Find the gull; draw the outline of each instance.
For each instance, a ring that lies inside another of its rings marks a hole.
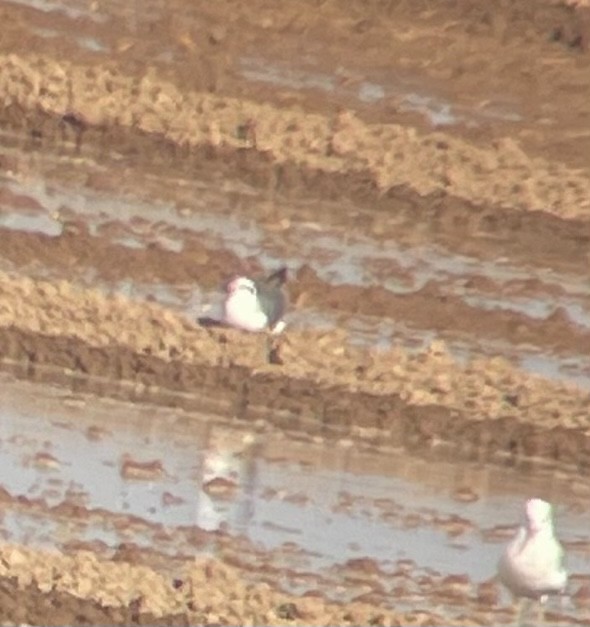
[[[554,534],[551,504],[539,498],[531,498],[525,502],[525,522],[518,530],[515,536],[506,547],[498,563],[498,573],[500,581],[515,597],[537,600],[543,605],[550,594],[563,594],[566,587],[568,575],[564,565],[564,550]],[[518,617],[522,618],[523,606],[521,602]]]
[[[287,276],[287,268],[283,267],[264,278],[255,279],[244,276],[239,276],[230,281],[226,287],[226,294],[223,307],[224,311],[223,319],[226,324],[244,330],[254,332],[269,330],[273,334],[280,334],[286,326],[283,317],[287,303],[287,299],[283,289]]]

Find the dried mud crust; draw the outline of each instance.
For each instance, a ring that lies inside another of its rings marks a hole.
[[[101,392],[116,395],[132,393],[134,398],[193,408],[219,408],[220,404],[240,419],[264,418],[290,429],[305,429],[322,434],[335,431],[371,438],[382,445],[401,445],[428,455],[449,455],[472,459],[503,461],[509,458],[531,457],[588,467],[590,460],[587,414],[590,396],[582,391],[526,375],[501,359],[473,360],[464,367],[455,362],[441,342],[434,342],[429,350],[413,356],[400,349],[374,352],[348,346],[346,332],[290,332],[278,347],[282,365],[269,365],[266,337],[227,329],[207,329],[155,304],[131,302],[122,297],[108,298],[93,290],[79,290],[66,282],[53,283],[0,275],[0,351],[6,367],[19,363],[26,377],[63,380],[66,374],[101,376]],[[126,388],[105,385],[104,379],[115,384],[125,380]]]
[[[431,625],[435,624],[466,625],[466,621],[458,621],[429,612],[397,612],[378,609],[369,604],[357,602],[344,605],[331,604],[318,597],[293,597],[276,591],[266,584],[245,584],[238,571],[211,558],[201,558],[178,565],[175,572],[166,577],[149,566],[120,561],[106,561],[85,550],[70,554],[46,553],[17,546],[0,546],[0,618],[6,622],[49,625],[134,624],[181,625],[241,625],[245,624],[286,625],[300,624],[313,625]]]
[[[41,47],[30,45],[26,19],[19,23],[13,19],[1,58],[0,101],[4,107],[17,104],[29,124],[36,125],[35,117],[39,111],[65,119],[76,135],[91,127],[105,128],[122,127],[159,136],[188,150],[200,146],[252,147],[268,156],[276,164],[290,164],[333,173],[366,173],[380,194],[403,184],[423,195],[440,192],[479,204],[484,201],[500,207],[550,212],[561,217],[588,217],[589,204],[588,162],[584,171],[566,166],[562,160],[529,155],[510,132],[502,132],[482,147],[457,136],[461,133],[417,133],[413,126],[364,120],[349,108],[339,112],[311,107],[307,110],[281,102],[282,89],[271,98],[267,89],[261,102],[230,87],[212,93],[184,75],[182,61],[169,67],[155,62],[149,69],[138,64],[139,52],[131,42],[126,51],[105,63],[66,40],[58,48],[45,41],[43,54],[31,54],[26,51]],[[554,93],[560,90],[554,82],[564,75],[564,66],[576,78],[569,110],[583,117],[589,107],[580,94],[588,93],[584,69],[586,57],[559,56],[544,69]],[[471,38],[483,47],[482,56],[493,54],[477,33]],[[520,51],[531,59],[530,40]],[[152,38],[167,37],[166,32],[155,31]],[[535,81],[544,85],[541,67]],[[282,8],[288,14],[294,7],[284,2]],[[234,77],[231,84],[247,84]],[[198,53],[198,42],[188,35]],[[582,100],[576,110],[574,96]],[[272,41],[272,29],[264,29]],[[584,140],[582,131],[574,139]],[[363,55],[370,58],[372,48]],[[343,40],[333,45],[343,47]],[[75,64],[69,58],[80,59]]]

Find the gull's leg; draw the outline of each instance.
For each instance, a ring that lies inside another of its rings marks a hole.
[[[524,627],[523,623],[525,598],[519,598],[516,600],[515,627]]]
[[[547,597],[543,595],[537,602],[537,625],[546,624],[546,611],[545,604]]]
[[[277,365],[281,365],[283,362],[280,356],[280,347],[281,335],[286,327],[286,324],[283,320],[279,320],[272,328],[266,331],[266,348],[268,359],[268,363]]]
[[[282,365],[283,362],[280,356],[280,336],[275,335],[272,331],[265,331],[265,340],[266,352],[267,360],[269,364],[278,365]]]
[[[516,604],[515,625],[518,627],[525,627],[525,618],[527,613],[526,611],[530,606],[527,598],[520,597],[516,600]]]
[[[546,624],[546,620],[545,603],[547,598],[546,594],[537,600],[533,600],[524,598],[521,601],[521,607],[519,619],[519,623],[520,627],[526,627],[529,625],[535,627]],[[534,622],[530,622],[533,618],[534,614]],[[533,612],[533,604],[534,608],[535,612]]]

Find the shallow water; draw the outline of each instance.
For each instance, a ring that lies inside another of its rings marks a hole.
[[[96,37],[85,37],[79,36],[72,39],[82,48],[84,48],[93,52],[109,52],[110,48],[102,42]],[[32,28],[31,31],[35,34],[47,39],[52,39],[65,36],[67,34],[54,29],[46,28]]]
[[[340,66],[332,73],[321,72],[314,68],[318,60],[309,54],[303,59],[298,59],[299,65],[278,62],[260,57],[245,57],[240,60],[240,74],[249,81],[266,83],[280,87],[287,87],[294,90],[315,90],[339,97],[352,97],[365,104],[372,104],[388,101],[395,103],[400,112],[418,113],[423,116],[434,126],[447,126],[462,123],[472,126],[480,124],[485,118],[516,122],[522,119],[521,115],[515,111],[513,105],[509,108],[500,103],[490,103],[481,110],[469,110],[462,106],[453,103],[437,95],[425,86],[425,81],[416,76],[412,81],[393,74],[378,73],[351,81],[342,80],[355,74]]]
[[[167,553],[192,550],[182,539],[188,527],[224,533],[251,547],[243,559],[255,564],[263,553],[265,562],[283,569],[284,585],[305,578],[330,592],[346,568],[347,559],[369,558],[379,568],[379,583],[389,590],[400,564],[410,564],[416,590],[422,590],[418,577],[427,573],[433,583],[450,574],[467,575],[472,585],[492,578],[500,549],[519,518],[523,500],[535,493],[557,504],[557,526],[563,542],[580,544],[568,553],[570,572],[590,579],[590,547],[588,535],[588,490],[583,481],[554,471],[509,470],[447,463],[429,463],[396,451],[364,451],[345,441],[338,444],[299,440],[273,430],[260,431],[222,418],[64,393],[61,389],[10,380],[2,375],[0,459],[3,469],[2,485],[13,497],[42,498],[50,509],[66,501],[103,514],[71,519],[44,507],[33,509],[7,502],[0,526],[0,536],[32,545],[66,547],[77,541],[101,542],[114,549],[124,540]],[[230,488],[216,495],[209,486],[223,477]],[[216,551],[214,534],[199,550]],[[131,517],[129,524],[116,523],[120,515]],[[458,494],[470,494],[470,503],[462,502]],[[159,528],[167,531],[164,540],[156,533]]]
[[[89,2],[84,1],[62,2],[50,0],[4,0],[6,4],[17,4],[30,7],[47,13],[52,12],[61,13],[73,20],[81,18],[88,18],[96,22],[103,22],[105,18],[97,14],[89,8]]]

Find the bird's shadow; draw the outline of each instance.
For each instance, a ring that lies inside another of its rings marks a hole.
[[[222,320],[217,319],[206,316],[197,318],[197,323],[201,326],[207,328],[228,328],[228,325]]]

